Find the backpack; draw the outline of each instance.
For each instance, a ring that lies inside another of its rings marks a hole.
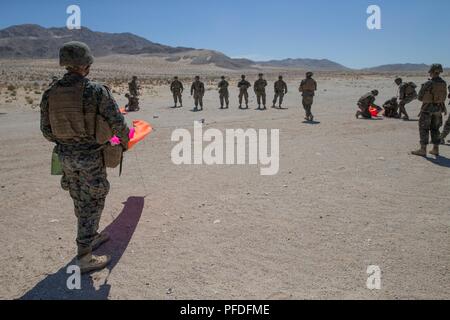
[[[406,97],[415,96],[417,97],[417,90],[416,92],[417,85],[415,83],[411,82],[408,82],[405,88],[405,93]]]

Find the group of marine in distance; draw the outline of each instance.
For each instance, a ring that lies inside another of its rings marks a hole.
[[[303,97],[303,104],[306,114],[305,119],[308,121],[313,121],[314,117],[311,111],[314,100],[314,96],[317,89],[317,82],[312,78],[314,73],[308,72],[305,79],[301,83],[299,89]],[[190,93],[194,100],[194,112],[203,111],[203,99],[206,91],[205,85],[201,80],[199,76],[196,76],[194,81],[191,86]],[[267,110],[266,102],[267,100],[266,88],[268,83],[263,74],[259,74],[258,79],[254,82],[253,89],[257,98],[258,110]],[[129,94],[125,94],[128,99],[128,104],[125,111],[139,111],[139,86],[135,75],[132,80],[129,84]],[[288,87],[281,74],[278,79],[274,84],[274,96],[272,108],[277,108],[282,109],[284,97],[288,92]],[[239,90],[239,109],[245,110],[249,108],[249,90],[252,86],[244,74],[242,76],[237,86]],[[230,103],[229,83],[223,75],[218,85],[220,105],[220,109],[229,109]],[[183,96],[184,88],[183,83],[175,76],[170,86],[170,90],[173,95],[175,105],[174,108],[183,107]],[[245,107],[242,105],[245,101]]]
[[[376,98],[379,94],[379,90],[374,90],[362,96],[357,102],[358,110],[356,114],[356,118],[370,119],[381,116],[409,121],[410,118],[405,106],[417,99],[423,103],[419,119],[420,149],[411,153],[415,155],[426,156],[426,147],[429,143],[430,135],[433,148],[429,154],[439,155],[439,144],[445,144],[445,139],[450,133],[450,116],[441,134],[440,129],[443,124],[443,114],[447,116],[447,109],[445,103],[448,92],[446,83],[439,75],[444,72],[441,64],[433,64],[429,70],[430,80],[423,84],[418,94],[416,83],[404,81],[401,77],[394,80],[398,88],[398,96],[392,98],[385,102],[382,107],[375,104]],[[305,79],[301,81],[299,88],[303,98],[302,103],[306,113],[305,117],[306,121],[315,121],[312,112],[312,107],[317,89],[317,83],[313,78],[313,72],[307,72]],[[253,88],[257,98],[258,110],[267,110],[266,103],[266,89],[268,83],[261,72],[254,83]],[[191,86],[190,93],[194,100],[195,107],[193,111],[203,111],[203,98],[205,94],[205,85],[197,75]],[[274,84],[274,96],[272,108],[277,108],[282,109],[283,98],[288,92],[288,87],[281,74]],[[130,93],[126,95],[129,101],[125,111],[139,111],[139,86],[135,75],[129,85]],[[239,109],[249,109],[249,95],[248,91],[252,86],[250,82],[246,80],[246,76],[242,75],[237,87],[239,88]],[[220,104],[220,109],[228,109],[230,104],[229,83],[223,75],[218,85]],[[184,106],[182,96],[184,87],[179,78],[175,76],[169,87],[174,99],[175,108]],[[242,106],[245,101],[245,107]]]

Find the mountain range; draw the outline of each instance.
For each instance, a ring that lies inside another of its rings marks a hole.
[[[128,55],[143,55],[141,54],[164,56],[168,62],[176,62],[182,60],[187,60],[194,65],[203,65],[212,64],[224,69],[237,70],[247,68],[261,67],[290,69],[290,68],[321,71],[347,71],[351,69],[340,64],[326,59],[291,59],[264,61],[254,61],[247,59],[240,59],[232,58],[218,51],[183,47],[174,47],[152,42],[146,39],[130,33],[114,33],[96,32],[86,28],[78,30],[69,30],[65,28],[47,28],[37,25],[26,24],[9,27],[0,31],[0,59],[16,59],[20,58],[47,59],[57,58],[59,49],[63,44],[69,41],[81,41],[87,43],[91,48],[95,56],[100,57],[117,54]],[[428,65],[420,64],[397,64],[393,65],[386,65],[362,70],[366,71],[383,72],[392,71],[421,71],[426,69]]]

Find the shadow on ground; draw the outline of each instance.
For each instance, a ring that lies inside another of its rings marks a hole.
[[[71,274],[67,274],[67,268],[75,264],[75,260],[73,260],[54,274],[48,276],[20,298],[22,300],[87,300],[104,300],[108,299],[110,293],[111,287],[107,280],[97,290],[94,286],[93,278],[89,275],[82,276],[81,283],[81,290],[68,290],[66,283],[68,278]],[[108,254],[112,255],[112,261],[107,269],[109,275],[122,257],[126,250],[132,238],[141,217],[143,211],[145,199],[142,197],[130,197],[124,204],[124,208],[118,217],[105,229],[111,236],[111,241],[106,244],[95,253],[98,254]]]
[[[447,168],[450,168],[450,159],[447,158],[442,156],[439,156],[434,159],[432,158],[427,158],[428,161],[436,165]]]

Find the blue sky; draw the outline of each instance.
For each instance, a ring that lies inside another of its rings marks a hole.
[[[290,58],[326,58],[354,68],[359,68],[391,63],[429,63],[440,62],[450,68],[450,0],[315,0],[311,1],[297,0],[230,0],[226,1],[208,0],[185,1],[181,0],[160,1],[156,0],[100,0],[94,1],[38,0],[22,0],[10,1],[0,0],[0,29],[16,24],[33,23],[45,26],[64,26],[67,18],[66,9],[69,4],[78,4],[82,11],[82,25],[97,31],[112,32],[131,32],[155,42],[176,46],[215,49],[233,57],[246,57],[258,60]],[[382,30],[369,31],[366,26],[367,8],[371,4],[380,5],[382,12]]]

